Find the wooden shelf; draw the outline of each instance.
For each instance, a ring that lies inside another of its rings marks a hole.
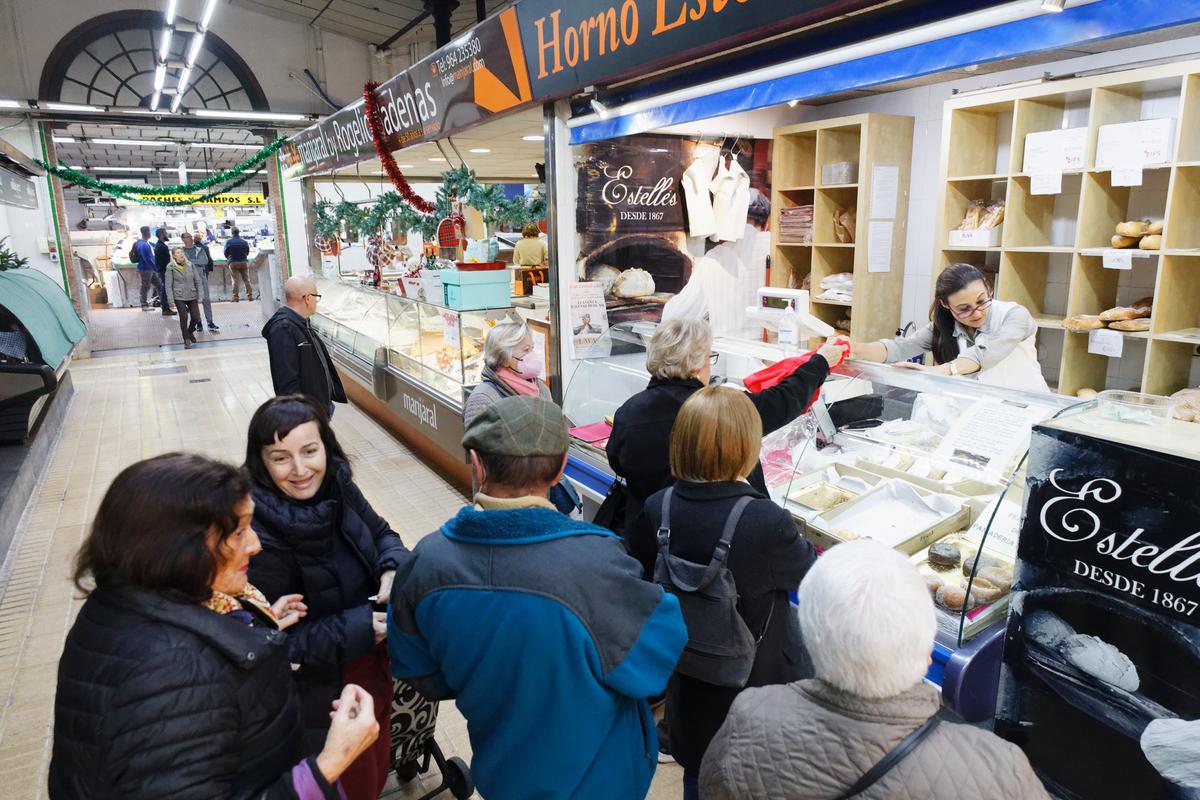
[[[946,245],[942,249],[946,251],[963,252],[994,252],[999,253],[1004,249],[1000,246],[975,247],[969,246],[955,246]]]
[[[871,113],[809,122],[774,129],[772,162],[773,196],[771,283],[777,287],[799,287],[807,277],[811,286],[809,313],[840,329],[852,306],[856,312],[850,319],[850,334],[854,340],[876,340],[892,335],[899,326],[903,285],[914,118]],[[873,165],[893,165],[899,168],[899,188],[894,215],[889,271],[868,273],[867,257]],[[814,243],[790,243],[778,240],[779,210],[784,206],[810,202],[807,196],[787,193],[812,191]],[[840,272],[854,275],[854,302],[816,300],[821,281]],[[859,223],[856,242],[843,243],[836,240],[833,215],[853,206]],[[821,166],[843,162],[858,165],[857,182],[821,184]]]
[[[1172,342],[1177,342],[1195,345],[1200,345],[1200,328],[1189,328],[1153,335],[1152,338],[1157,341]]]
[[[1004,173],[996,173],[992,174],[976,175],[947,177],[947,181],[952,183],[957,182],[994,181],[1006,180],[1009,176]]]
[[[999,251],[998,297],[1027,306],[1044,336],[1038,347],[1044,374],[1059,392],[1072,397],[1081,389],[1127,388],[1137,370],[1143,391],[1168,395],[1191,384],[1200,329],[1200,132],[1200,58],[988,92],[986,96],[953,97],[945,102],[935,242],[946,242],[972,201],[1006,200],[1005,237],[1002,248],[939,247],[934,275],[957,260],[990,267]],[[1173,151],[1160,156],[1161,163],[1144,165],[1145,184],[1139,187],[1113,187],[1109,170],[1095,167],[1100,127],[1140,120],[1144,117],[1176,119]],[[1146,345],[1127,348],[1122,379],[1115,380],[1112,359],[1087,352],[1087,335],[1063,336],[1062,319],[1069,314],[1096,313],[1152,291],[1138,289],[1153,279],[1154,332],[1117,332],[1129,340],[1141,340]],[[1087,127],[1081,169],[1064,171],[1063,192],[1056,195],[1034,195],[1023,161],[1026,137],[1036,132]],[[1117,223],[1142,217],[1164,220],[1163,250],[1129,249],[1133,271],[1105,269],[1101,261]]]
[[[1152,334],[1148,331],[1121,331],[1108,328],[1103,330],[1109,330],[1121,334],[1124,338],[1139,339],[1143,339],[1147,340],[1152,338]],[[1066,331],[1075,335],[1085,336],[1092,331]]]

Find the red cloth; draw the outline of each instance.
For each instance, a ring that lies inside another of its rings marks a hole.
[[[749,392],[756,393],[775,386],[812,358],[819,348],[815,348],[802,355],[785,359],[743,378],[743,384]],[[836,364],[831,365],[831,370],[841,365],[845,358],[844,353]],[[834,341],[838,343],[847,343],[844,337],[837,337]],[[809,404],[809,408],[816,399],[815,394]]]
[[[380,726],[380,733],[374,744],[357,758],[341,776],[340,782],[348,800],[377,800],[386,782],[390,768],[390,718],[393,689],[386,644],[379,644],[371,654],[345,665],[343,676],[344,684],[354,683],[367,691],[373,698],[376,718]]]

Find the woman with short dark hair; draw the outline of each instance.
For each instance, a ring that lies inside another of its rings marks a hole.
[[[305,744],[322,740],[329,726],[327,707],[345,682],[362,685],[373,697],[380,724],[387,728],[393,688],[385,644],[387,614],[374,608],[388,602],[395,570],[410,554],[389,524],[376,513],[354,482],[350,465],[337,440],[324,409],[305,395],[281,395],[267,401],[254,413],[249,426],[245,467],[253,482],[254,523],[264,550],[251,566],[250,577],[269,598],[304,592],[309,615],[287,633],[301,701]],[[350,800],[379,797],[390,767],[389,744],[384,736],[351,767],[341,780]]]
[[[301,720],[282,630],[304,617],[306,609],[299,595],[283,595],[272,606],[247,579],[248,563],[261,548],[251,522],[254,506],[248,481],[236,468],[198,456],[175,453],[139,462],[121,471],[107,491],[76,562],[75,584],[88,596],[70,632],[59,665],[49,794],[57,799],[119,798],[123,800],[241,798],[260,800],[338,800],[338,777],[378,736],[371,696],[355,685],[344,688],[317,757],[302,759]]]

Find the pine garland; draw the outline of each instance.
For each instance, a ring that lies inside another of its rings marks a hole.
[[[225,193],[244,184],[261,172],[264,162],[281,148],[287,141],[287,137],[281,136],[255,154],[234,167],[193,183],[159,187],[101,181],[61,163],[53,166],[39,159],[34,159],[38,164],[62,180],[119,197],[150,205],[188,205],[204,201]],[[202,197],[184,202],[155,202],[153,198],[163,196],[202,193]]]

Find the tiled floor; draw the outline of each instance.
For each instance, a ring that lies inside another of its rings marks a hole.
[[[157,308],[145,312],[138,308],[99,308],[92,310],[89,328],[90,345],[93,352],[142,347],[182,344],[178,317],[163,317]],[[210,333],[206,330],[196,335],[199,342],[209,341],[257,338],[266,319],[258,299],[252,302],[212,302],[214,322],[221,328],[220,333]]]
[[[81,603],[69,581],[72,558],[107,486],[116,473],[133,461],[171,450],[195,452],[231,461],[241,461],[246,426],[253,410],[272,394],[264,345],[260,342],[165,354],[115,355],[77,362],[72,366],[77,394],[47,473],[28,506],[0,584],[0,790],[3,800],[32,800],[45,797],[57,662],[67,632]],[[370,501],[411,546],[457,510],[464,498],[355,407],[341,406],[334,419],[335,432],[355,463],[357,480]],[[445,754],[471,760],[466,723],[450,702],[441,707],[437,738]],[[681,770],[672,765],[660,766],[649,797],[659,800],[681,797]],[[391,783],[383,796],[395,800],[414,800],[438,782],[436,774],[399,789]],[[513,764],[513,769],[536,769],[536,764]]]

